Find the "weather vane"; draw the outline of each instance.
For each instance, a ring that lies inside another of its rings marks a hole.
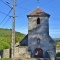
[[[39,0],[37,0],[38,8],[39,6]]]

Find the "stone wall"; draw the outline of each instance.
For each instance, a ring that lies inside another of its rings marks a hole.
[[[10,49],[5,49],[3,52],[3,58],[10,58]]]
[[[15,47],[15,58],[21,57],[26,58],[31,58],[31,52],[28,52],[28,47],[26,46],[18,46],[20,47]],[[10,58],[10,49],[5,49],[4,51],[0,51],[0,58]]]
[[[28,47],[26,46],[20,46],[19,49],[19,55],[24,57],[27,58],[31,58],[31,54],[32,53],[28,52]]]
[[[28,47],[26,46],[17,46],[19,47],[15,47],[14,56],[16,58],[22,56],[20,55],[24,55],[24,57],[28,57],[29,53],[28,51]],[[10,58],[11,53],[10,55],[10,49],[6,49],[2,51],[0,51],[0,58]]]
[[[15,47],[14,57],[19,57],[19,47]]]
[[[28,50],[28,47],[26,46],[20,46],[19,49],[19,54],[26,54]]]

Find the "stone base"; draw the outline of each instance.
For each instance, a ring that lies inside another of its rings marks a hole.
[[[56,60],[55,57],[51,57],[50,60]]]

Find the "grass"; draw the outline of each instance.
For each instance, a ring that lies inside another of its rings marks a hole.
[[[11,60],[11,58],[3,58],[1,59],[0,60]]]

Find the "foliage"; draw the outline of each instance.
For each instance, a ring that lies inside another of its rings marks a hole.
[[[56,46],[59,48],[60,48],[60,42],[57,42]]]
[[[60,48],[60,40],[56,40],[55,43],[56,41],[56,47],[59,48]]]
[[[1,50],[5,49],[10,48],[12,37],[12,30],[10,29],[6,29],[0,28],[0,50]],[[20,42],[25,36],[25,35],[19,32],[15,32],[16,34],[15,42],[16,40],[16,42]]]
[[[55,55],[58,57],[60,57],[60,52],[59,52]]]
[[[59,48],[60,48],[60,38],[54,38],[54,40],[56,43],[56,47]]]
[[[0,50],[6,49],[10,47],[10,45],[6,42],[0,40]]]

